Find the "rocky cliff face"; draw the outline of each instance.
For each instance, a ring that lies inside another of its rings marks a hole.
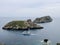
[[[45,17],[37,18],[32,22],[37,23],[43,23],[52,22],[52,18],[49,16],[43,16]]]

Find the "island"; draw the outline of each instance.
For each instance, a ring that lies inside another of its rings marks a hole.
[[[37,23],[45,23],[52,22],[52,18],[49,16],[45,16],[43,17],[37,18],[32,22]]]
[[[17,21],[12,21],[8,23],[3,27],[2,28],[2,29],[7,30],[27,30],[31,29],[29,30],[34,29],[43,29],[43,27],[34,23],[29,19],[26,21],[21,20]]]

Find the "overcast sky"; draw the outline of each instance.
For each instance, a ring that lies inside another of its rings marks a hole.
[[[0,0],[0,18],[1,16],[4,17],[36,17],[48,15],[56,17],[60,17],[60,0]]]

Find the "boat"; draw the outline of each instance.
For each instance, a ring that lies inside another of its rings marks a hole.
[[[31,35],[30,31],[24,31],[22,34],[22,35],[27,36]]]
[[[23,32],[22,35],[26,36],[30,36],[31,34],[30,29],[28,29],[28,30]]]

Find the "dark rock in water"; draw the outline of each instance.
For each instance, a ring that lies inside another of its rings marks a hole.
[[[43,16],[45,17],[37,18],[32,22],[37,23],[43,23],[52,22],[52,18],[49,16]]]
[[[57,45],[60,45],[60,43],[57,43]]]
[[[7,30],[22,30],[35,29],[42,29],[44,28],[34,23],[30,20],[26,21],[14,21],[10,22],[3,27],[2,28],[2,29]]]

